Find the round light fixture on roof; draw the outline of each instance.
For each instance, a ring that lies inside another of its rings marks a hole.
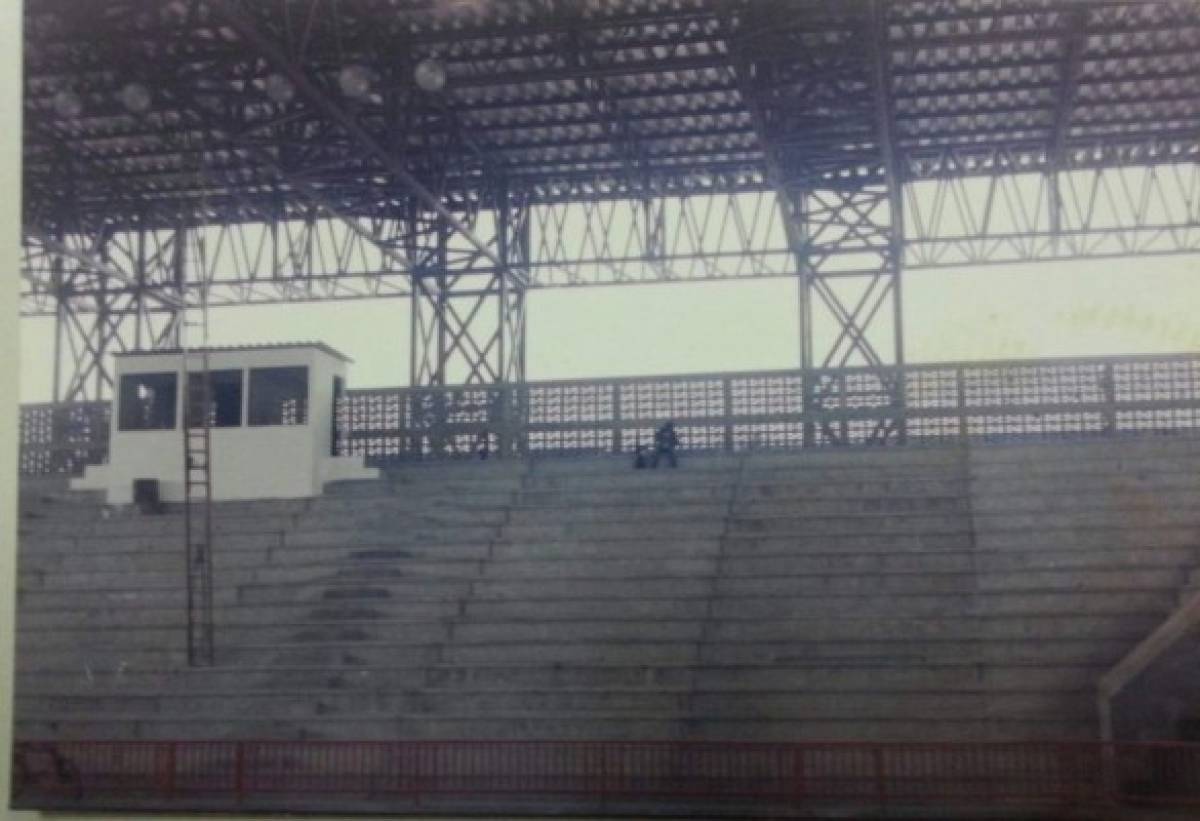
[[[370,92],[371,84],[370,71],[361,65],[352,65],[344,68],[339,72],[338,79],[341,90],[346,96],[354,98],[363,98]]]
[[[82,113],[83,105],[81,98],[77,93],[69,89],[63,89],[56,93],[53,98],[53,105],[55,112],[59,117],[66,118],[73,118],[78,116]]]
[[[289,102],[294,98],[295,92],[295,87],[289,79],[281,74],[275,73],[266,77],[264,86],[266,93],[271,100],[281,105]]]
[[[424,91],[434,93],[444,89],[447,79],[446,69],[442,62],[433,58],[428,58],[417,64],[414,70],[414,78],[418,86]]]
[[[132,82],[125,85],[120,91],[118,96],[123,105],[132,113],[139,114],[148,110],[152,102],[151,92],[144,84]]]
[[[163,6],[161,13],[163,21],[169,24],[179,25],[186,19],[188,12],[187,4],[181,0],[173,0]]]

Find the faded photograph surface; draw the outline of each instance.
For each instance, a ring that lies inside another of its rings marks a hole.
[[[23,809],[653,817],[996,817],[1130,817],[1200,811],[1200,323],[1200,3],[1195,0],[289,0],[25,0],[19,551],[12,806]]]

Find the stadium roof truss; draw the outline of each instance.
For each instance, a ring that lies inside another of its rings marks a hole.
[[[412,307],[412,380],[417,385],[523,381],[525,294],[535,288],[793,276],[799,283],[803,368],[902,363],[901,272],[925,267],[1200,251],[1200,1],[1086,2],[1067,0],[160,0],[26,0],[24,314],[58,317],[56,400],[95,398],[108,391],[107,353],[173,342],[181,302],[213,306],[380,297],[408,297]]]

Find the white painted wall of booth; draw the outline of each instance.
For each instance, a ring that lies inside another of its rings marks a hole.
[[[304,498],[320,495],[326,480],[378,477],[378,470],[365,468],[362,457],[336,457],[331,455],[334,415],[333,398],[335,377],[345,378],[347,361],[325,348],[313,344],[281,347],[214,350],[209,353],[209,370],[241,370],[243,375],[241,426],[211,428],[213,499],[218,501],[281,498]],[[120,430],[120,389],[112,416],[109,463],[88,467],[83,477],[73,480],[73,489],[105,491],[109,505],[131,504],[135,479],[157,479],[163,501],[184,500],[183,386],[183,355],[175,351],[117,356],[115,374],[118,386],[124,376],[132,374],[173,373],[177,374],[175,428],[168,430]],[[250,373],[253,368],[304,367],[308,369],[307,422],[302,425],[249,425]],[[202,369],[202,357],[194,351],[188,354],[188,370],[194,374]]]

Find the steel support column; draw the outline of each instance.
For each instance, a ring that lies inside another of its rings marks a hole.
[[[903,355],[898,282],[899,262],[888,187],[873,185],[850,190],[792,190],[785,199],[784,218],[792,223],[789,233],[795,237],[798,277],[802,366],[807,370],[866,366],[877,369],[877,377],[897,408],[896,418],[880,426],[871,436],[882,441],[900,432],[902,386],[895,376]],[[831,383],[830,377],[816,376],[810,384],[806,379],[806,406],[813,412],[843,408],[850,402],[844,386]],[[845,432],[826,425],[822,435],[836,442],[844,438]],[[813,442],[818,430],[806,430],[806,439]]]
[[[56,403],[108,399],[113,393],[113,379],[109,359],[115,353],[161,343],[177,308],[174,300],[161,294],[161,282],[153,281],[147,270],[145,242],[138,232],[130,249],[119,245],[106,233],[93,237],[80,233],[65,237],[27,236],[26,254],[39,256],[40,264],[53,271],[55,331],[52,396]]]
[[[509,275],[514,270],[526,270],[529,248],[528,208],[501,187],[491,219],[497,253],[504,265],[482,273],[456,267],[448,249],[452,233],[447,229],[441,230],[433,263],[414,275],[411,318],[410,385],[426,385],[522,383],[525,377],[525,291],[522,278]]]

